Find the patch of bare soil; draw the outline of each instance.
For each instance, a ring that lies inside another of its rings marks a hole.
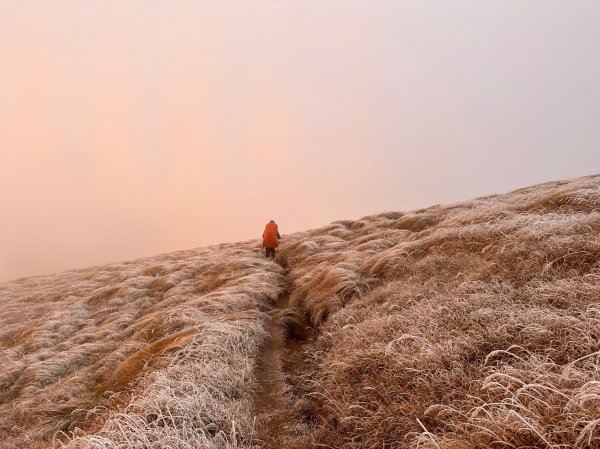
[[[306,325],[303,318],[287,307],[290,296],[286,293],[281,296],[275,309],[271,313],[272,317],[267,327],[269,334],[260,351],[255,373],[259,382],[254,401],[254,415],[257,421],[255,443],[266,449],[297,449],[312,446],[306,437],[314,421],[309,405],[310,401],[306,396],[310,391],[310,378],[314,368],[313,358],[314,330]]]

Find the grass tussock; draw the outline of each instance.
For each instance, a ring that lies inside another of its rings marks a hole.
[[[191,341],[198,330],[192,328],[166,336],[154,342],[147,345],[119,364],[114,371],[100,387],[103,392],[110,391],[121,391],[132,383],[143,371],[147,370],[148,364],[169,352],[181,348]]]
[[[306,321],[304,315],[300,310],[293,308],[287,308],[283,309],[275,309],[268,314],[277,321],[282,328],[286,338],[293,338],[301,340],[305,339],[307,336]]]

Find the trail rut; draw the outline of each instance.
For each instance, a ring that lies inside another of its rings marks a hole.
[[[255,444],[266,449],[284,449],[312,447],[306,439],[314,419],[308,411],[310,402],[306,395],[309,391],[309,380],[314,368],[314,349],[315,331],[304,323],[303,315],[289,308],[289,292],[284,292],[280,296],[276,305],[270,312],[271,318],[266,327],[269,334],[260,350],[255,369],[255,374],[258,384],[253,406],[253,411],[256,418],[256,429]],[[290,321],[294,321],[294,325],[290,326]]]

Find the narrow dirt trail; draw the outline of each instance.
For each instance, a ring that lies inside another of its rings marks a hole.
[[[304,320],[289,307],[289,293],[285,292],[280,297],[275,308],[270,313],[271,319],[266,328],[269,333],[259,352],[255,370],[258,385],[253,406],[253,413],[257,421],[255,443],[266,449],[295,449],[311,446],[300,442],[306,434],[311,421],[305,410],[305,395],[308,390],[307,380],[314,369],[312,353],[315,336],[315,332],[304,324]],[[297,325],[289,326],[292,321]],[[301,322],[297,323],[299,317]]]

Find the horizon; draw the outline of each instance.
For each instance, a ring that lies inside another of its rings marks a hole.
[[[510,191],[529,185],[599,173],[600,56],[594,45],[600,41],[600,3],[584,1],[477,2],[473,1],[335,2],[187,2],[95,1],[85,2],[0,1],[0,56],[5,63],[0,75],[0,131],[4,147],[0,164],[0,196],[4,224],[0,239],[0,282],[223,243],[259,238],[266,223],[273,217],[284,234],[320,227],[337,220],[357,218],[385,211],[404,211]]]
[[[16,278],[4,280],[0,279],[0,283],[5,282],[18,281],[24,279],[35,277],[41,277],[57,275],[64,272],[83,270],[94,267],[115,264],[154,257],[166,254],[184,251],[191,251],[196,249],[222,245],[223,244],[235,244],[255,240],[259,243],[261,239],[257,236],[253,236],[245,239],[225,241],[219,241],[193,247],[179,248],[170,249],[166,251],[149,254],[142,254],[134,257],[117,260],[109,260],[95,264],[80,266],[68,267],[60,271],[27,275]],[[343,217],[324,223],[318,224],[312,228],[300,229],[296,229],[281,235],[285,239],[286,235],[295,234],[301,232],[319,229],[337,221],[346,220],[358,220],[365,217],[372,216],[388,212],[404,212],[409,213],[415,210],[426,209],[440,204],[444,205],[474,201],[479,198],[507,194],[520,188],[530,187],[531,185],[518,186],[510,190],[499,192],[491,192],[468,198],[447,203],[434,203],[403,210],[383,210],[370,214],[358,217]],[[542,185],[565,179],[554,179],[540,182],[532,185]],[[598,175],[597,173],[572,178],[575,179]],[[285,246],[285,240],[281,242]],[[265,220],[265,224],[269,221],[270,220]]]

